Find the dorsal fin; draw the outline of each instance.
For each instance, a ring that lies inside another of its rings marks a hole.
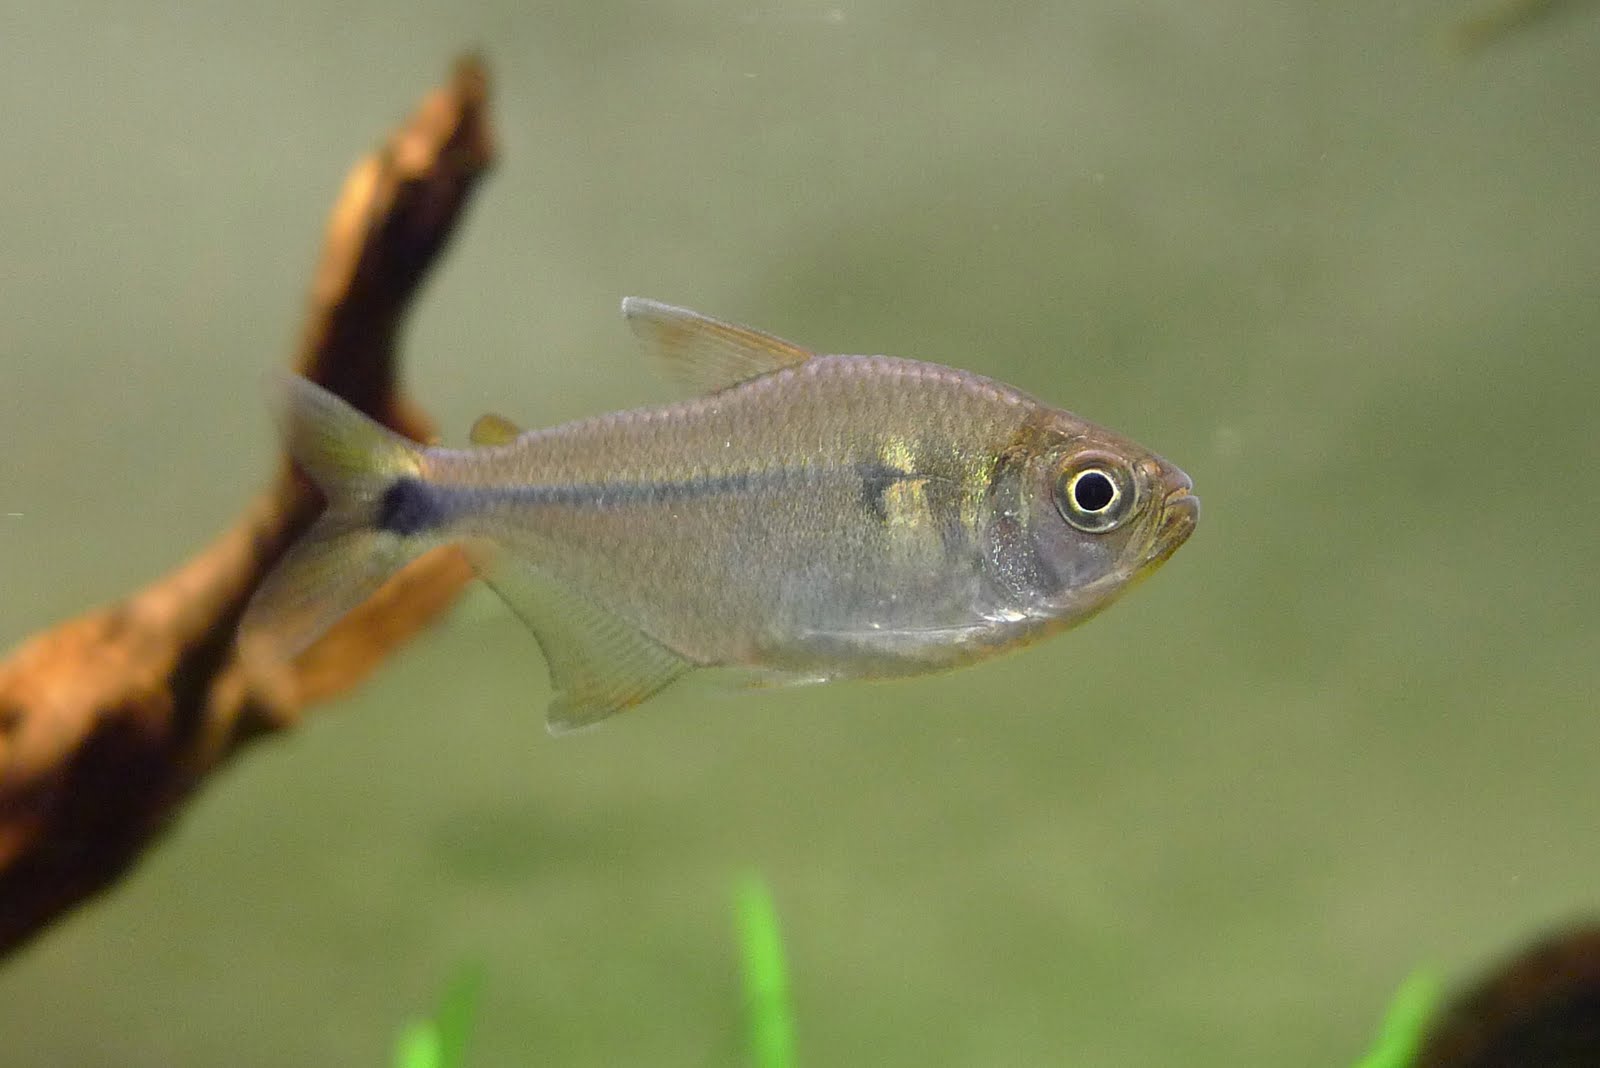
[[[748,328],[710,318],[690,310],[639,297],[628,297],[622,301],[622,312],[636,336],[672,379],[698,393],[714,392],[774,371],[803,363],[815,354],[785,340]]]
[[[470,432],[471,443],[481,446],[497,446],[511,443],[524,432],[521,428],[503,416],[491,412],[481,416],[473,425]]]

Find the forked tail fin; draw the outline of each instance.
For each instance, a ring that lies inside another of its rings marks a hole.
[[[422,446],[382,426],[322,387],[298,376],[286,376],[282,386],[284,431],[288,449],[298,465],[319,486],[327,501],[326,511],[284,555],[255,594],[240,624],[240,643],[246,654],[291,659],[313,643],[344,615],[363,602],[403,565],[437,543],[415,519],[416,504],[426,504],[427,491],[421,479]]]

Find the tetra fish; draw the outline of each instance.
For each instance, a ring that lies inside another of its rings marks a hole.
[[[628,297],[621,308],[633,331],[673,377],[701,392],[688,402],[607,414],[524,433],[496,415],[479,420],[470,449],[424,447],[382,427],[310,381],[289,379],[285,419],[290,453],[328,498],[327,511],[280,563],[246,612],[242,640],[283,658],[301,651],[413,557],[443,543],[461,543],[484,578],[537,635],[555,692],[548,718],[554,732],[588,725],[641,702],[696,668],[725,668],[765,684],[914,675],[976,661],[1083,621],[1170,557],[1196,527],[1200,505],[1184,472],[1130,440],[990,379],[950,367],[887,356],[821,355],[772,336],[650,300]]]

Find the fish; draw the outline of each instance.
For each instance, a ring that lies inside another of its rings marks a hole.
[[[468,448],[426,446],[400,436],[306,379],[286,375],[282,416],[289,453],[327,498],[325,511],[268,575],[241,619],[240,642],[255,655],[291,660],[417,555],[455,544],[538,639],[552,687],[546,722],[553,734],[592,726],[698,671],[749,687],[918,675],[969,664],[1035,641],[1090,618],[1163,563],[1192,535],[1201,508],[1184,471],[1129,439],[988,377],[942,365],[882,355],[823,355],[771,335],[645,298],[624,299],[622,315],[653,360],[692,396],[674,403],[604,414],[527,432],[498,414],[477,421]]]

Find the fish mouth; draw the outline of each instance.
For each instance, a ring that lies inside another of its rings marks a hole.
[[[1183,483],[1171,489],[1164,497],[1161,511],[1162,517],[1154,538],[1154,543],[1146,561],[1147,567],[1153,567],[1165,561],[1186,541],[1196,527],[1200,512],[1200,499],[1192,493],[1192,485],[1184,478]]]

